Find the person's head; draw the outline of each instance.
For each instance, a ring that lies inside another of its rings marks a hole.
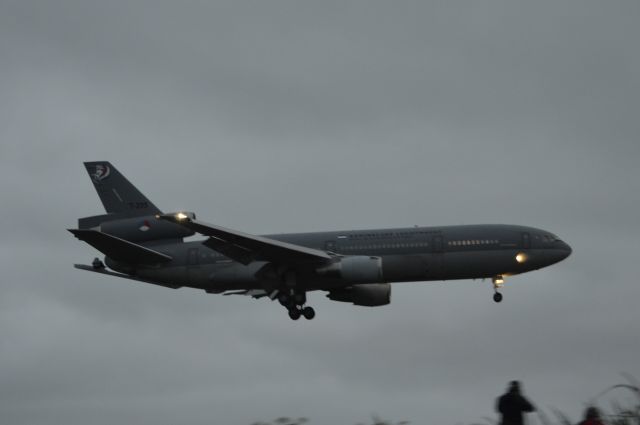
[[[585,419],[600,419],[600,413],[597,407],[593,406],[589,406],[585,411]]]
[[[510,382],[508,391],[511,393],[519,393],[520,391],[520,382],[515,380]]]

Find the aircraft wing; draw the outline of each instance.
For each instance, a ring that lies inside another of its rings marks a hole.
[[[252,235],[197,220],[191,215],[179,213],[162,215],[160,218],[179,224],[199,233],[211,237],[204,244],[232,259],[246,265],[257,259],[280,263],[326,262],[332,258],[329,254],[324,251],[305,247],[259,236]]]
[[[156,251],[111,235],[96,230],[86,229],[67,229],[77,238],[87,243],[114,260],[132,264],[146,264],[150,265],[172,261],[172,257]]]

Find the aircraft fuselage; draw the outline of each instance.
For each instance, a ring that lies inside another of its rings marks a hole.
[[[382,282],[433,281],[442,280],[486,278],[519,274],[551,265],[567,257],[572,249],[565,243],[549,232],[531,227],[508,225],[462,225],[464,226],[424,227],[268,235],[264,237],[276,240],[347,256],[371,256],[380,257],[382,261]],[[209,248],[200,241],[180,242],[173,241],[168,243],[156,242],[152,246],[154,250],[167,254],[173,258],[171,262],[158,266],[137,266],[135,275],[145,279],[203,289],[210,292],[220,292],[239,289],[262,289],[265,283],[258,273],[268,262],[257,260],[248,265],[240,264]],[[299,281],[309,290],[338,288],[354,284],[341,278],[321,276],[313,272],[300,270]],[[131,268],[107,259],[107,265],[114,270],[131,273]]]

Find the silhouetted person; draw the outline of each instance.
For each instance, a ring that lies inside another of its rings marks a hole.
[[[499,397],[496,404],[496,409],[502,416],[501,425],[524,425],[523,413],[535,411],[534,406],[524,397],[520,394],[520,386],[518,381],[512,381],[509,386],[508,392]]]
[[[585,419],[578,425],[605,425],[601,420],[599,410],[595,407],[591,406],[586,409],[585,414]]]

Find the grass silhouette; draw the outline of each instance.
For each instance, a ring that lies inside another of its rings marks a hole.
[[[603,423],[607,425],[640,425],[640,383],[632,375],[622,374],[627,382],[610,386],[597,394],[585,403],[585,407],[595,406],[600,410]],[[579,424],[583,419],[582,417],[574,419],[565,414],[562,410],[553,407],[546,410],[540,409],[534,414],[530,414],[526,423],[530,425],[572,425]],[[616,390],[624,390],[633,394],[637,400],[633,403],[624,405],[615,400],[610,402],[610,406],[606,409],[597,404],[603,397]],[[255,422],[250,425],[303,425],[312,422],[307,418],[297,418],[281,417],[269,422]],[[410,425],[411,421],[392,421],[383,419],[373,414],[370,421],[357,423],[356,425]],[[486,417],[482,417],[482,421],[470,423],[465,425],[499,425],[499,420]],[[426,424],[430,422],[420,422]]]

